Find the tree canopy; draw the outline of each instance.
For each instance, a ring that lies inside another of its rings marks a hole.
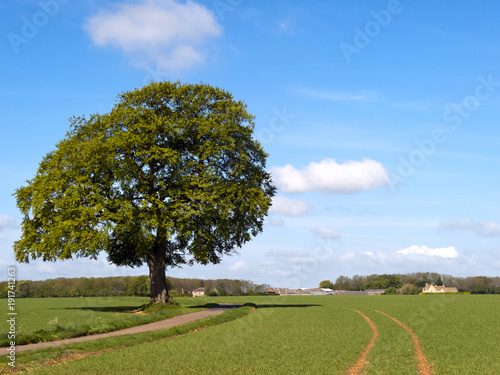
[[[34,178],[15,192],[17,204],[23,214],[22,238],[14,244],[16,259],[22,263],[37,258],[51,261],[76,257],[96,258],[100,252],[105,251],[111,263],[133,267],[149,264],[152,302],[168,302],[168,293],[165,280],[165,268],[196,263],[219,263],[223,255],[231,253],[262,231],[263,223],[276,190],[265,167],[267,155],[260,144],[253,139],[254,117],[248,113],[243,102],[234,100],[229,92],[203,84],[188,84],[161,82],[118,95],[117,102],[109,113],[72,118],[69,133],[43,159]]]

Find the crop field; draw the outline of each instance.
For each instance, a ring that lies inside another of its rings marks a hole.
[[[500,297],[493,295],[397,296],[299,296],[178,298],[177,302],[183,307],[198,306],[210,303],[252,303],[257,308],[243,307],[220,315],[233,314],[233,318],[223,321],[203,320],[175,334],[166,329],[146,337],[136,344],[126,343],[126,338],[118,338],[96,347],[97,343],[65,347],[65,354],[78,352],[79,356],[63,361],[53,357],[55,364],[32,362],[30,374],[76,374],[80,373],[103,374],[152,374],[165,373],[188,374],[444,374],[500,374]],[[59,309],[44,309],[41,304],[53,305],[53,300],[31,300],[38,308],[43,323],[57,316]],[[130,299],[106,298],[107,302],[115,308],[134,305]],[[27,363],[36,358],[35,353],[23,352],[17,356],[20,363]],[[102,311],[102,320],[108,314],[113,317],[117,311]],[[19,315],[29,314],[35,307],[23,313],[19,304]],[[31,331],[37,328],[36,323],[30,323]],[[45,359],[51,353],[45,348]]]

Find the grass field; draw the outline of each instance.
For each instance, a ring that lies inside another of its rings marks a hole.
[[[16,299],[17,320],[16,327],[17,344],[24,344],[51,341],[95,333],[106,332],[130,327],[200,310],[195,308],[184,308],[180,306],[176,306],[147,315],[138,313],[129,313],[149,302],[149,298],[141,297],[98,297],[88,298],[40,298]],[[8,326],[7,319],[1,321],[0,347],[8,346],[9,341],[7,336]],[[7,310],[7,302],[1,307],[5,317]]]
[[[202,305],[209,302],[254,303],[258,308],[250,313],[250,308],[241,308],[230,312],[225,319],[200,322],[175,332],[167,330],[131,338],[115,338],[104,343],[95,342],[70,347],[71,351],[81,353],[101,351],[105,348],[115,348],[103,353],[54,365],[36,366],[28,373],[41,374],[76,374],[80,373],[103,374],[150,374],[165,373],[190,374],[344,374],[355,364],[373,335],[372,329],[361,313],[376,326],[378,334],[363,366],[363,374],[419,374],[419,364],[415,355],[415,345],[411,335],[390,317],[408,326],[417,338],[432,374],[500,374],[500,297],[492,295],[446,295],[442,296],[316,296],[181,298],[176,299],[183,306]],[[36,360],[36,353],[18,353],[20,363]],[[160,339],[212,325],[212,327],[165,340]],[[45,350],[43,358],[50,358],[51,350]],[[117,307],[120,303],[111,299],[107,302]],[[45,320],[51,315],[39,309]],[[58,349],[56,357],[64,353],[64,349]]]

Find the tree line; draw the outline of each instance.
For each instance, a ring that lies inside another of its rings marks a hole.
[[[77,278],[59,278],[35,281],[29,280],[22,280],[17,282],[15,292],[17,298],[26,298],[33,297],[37,298],[60,297],[93,297],[116,296],[150,296],[150,281],[148,276],[122,276],[116,277],[87,278],[83,277]],[[214,280],[172,278],[166,277],[167,287],[171,296],[190,296],[192,291],[200,287],[204,288],[207,295],[219,295],[223,296],[230,295],[250,295],[261,294],[270,286],[266,284],[257,285],[250,281],[244,280],[218,279]],[[0,282],[0,298],[6,298],[8,294],[8,282]]]
[[[351,278],[346,276],[339,276],[334,282],[327,280],[320,282],[319,288],[330,288],[335,290],[360,291],[371,289],[385,289],[386,293],[415,294],[422,292],[422,288],[427,284],[438,285],[444,285],[447,287],[457,287],[458,291],[467,293],[478,294],[500,294],[500,277],[494,277],[478,276],[461,278],[448,275],[441,275],[437,273],[427,272],[416,272],[418,273],[398,274],[374,274],[366,276],[355,275]]]

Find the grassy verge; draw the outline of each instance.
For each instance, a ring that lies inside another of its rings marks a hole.
[[[193,306],[171,305],[161,308],[144,305],[150,300],[140,297],[105,297],[101,298],[56,298],[44,299],[40,298],[20,299],[16,301],[16,310],[18,314],[16,318],[16,345],[52,341],[81,336],[108,332],[128,328],[161,320],[184,314],[204,310],[205,306]],[[7,335],[8,330],[5,326],[6,322],[2,322],[0,338],[0,347],[9,347],[9,341]]]
[[[179,326],[157,331],[113,337],[92,341],[48,348],[18,353],[16,356],[16,367],[17,371],[31,370],[50,373],[54,370],[52,366],[47,367],[43,366],[83,357],[97,353],[101,353],[118,348],[122,349],[169,338],[181,335],[207,327],[218,325],[247,315],[254,307],[250,305],[235,309],[229,310],[220,315],[207,318]],[[0,359],[0,373],[4,373],[10,370],[7,364],[7,358],[3,355]]]

